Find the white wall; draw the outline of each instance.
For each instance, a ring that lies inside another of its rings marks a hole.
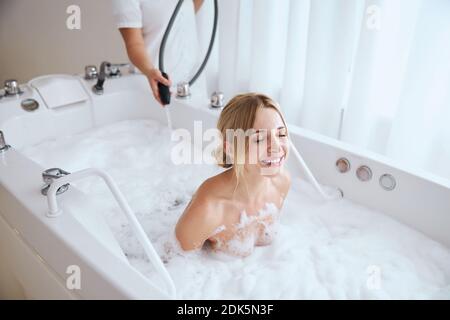
[[[110,4],[110,0],[0,0],[0,87],[3,87],[4,80],[11,78],[17,79],[21,83],[25,82],[36,76],[54,73],[68,73],[72,74],[84,72],[84,66],[90,64],[99,65],[101,61],[122,62],[127,61],[125,49],[118,30],[114,27]],[[81,30],[69,30],[66,26],[66,21],[69,16],[66,12],[67,7],[74,4],[79,6],[81,10]]]

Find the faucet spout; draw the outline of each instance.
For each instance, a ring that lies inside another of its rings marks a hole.
[[[120,68],[127,67],[131,68],[132,65],[129,63],[111,63],[107,61],[103,61],[100,66],[100,70],[98,75],[97,78],[97,82],[92,88],[92,89],[94,93],[99,95],[103,94],[104,90],[103,86],[106,79],[106,77],[113,78],[117,78],[121,76]]]
[[[98,75],[97,82],[93,87],[93,92],[100,95],[103,94],[103,85],[105,81],[106,75],[106,68],[111,66],[111,63],[106,61],[103,61],[100,66],[100,70]]]

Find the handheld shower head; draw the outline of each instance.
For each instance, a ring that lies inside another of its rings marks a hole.
[[[197,79],[203,71],[208,61],[211,54],[216,35],[218,22],[218,0],[214,0],[214,21],[210,41],[207,52],[203,61],[199,68],[190,81],[186,83],[187,87],[192,86]],[[164,53],[167,40],[173,25],[178,14],[184,1],[185,0],[179,0],[174,10],[164,33],[161,43],[159,51],[159,69],[165,78],[168,79],[168,75],[165,73],[164,64]],[[170,94],[169,87],[163,84],[158,83],[158,88],[162,103],[165,105],[170,104]],[[183,95],[180,95],[180,97],[185,97],[189,95],[187,94]]]

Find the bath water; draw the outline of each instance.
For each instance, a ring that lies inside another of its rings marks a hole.
[[[276,236],[271,245],[256,247],[251,255],[245,258],[238,258],[213,252],[207,248],[193,253],[182,252],[174,236],[175,224],[197,188],[206,178],[221,172],[215,165],[173,165],[170,157],[171,147],[167,140],[171,130],[151,120],[134,120],[119,122],[72,136],[61,137],[24,148],[22,152],[46,168],[59,167],[71,172],[90,167],[99,167],[110,173],[124,194],[174,280],[179,298],[194,299],[375,299],[420,299],[435,298],[450,299],[450,250],[437,242],[381,213],[343,199],[326,202],[321,201],[313,187],[305,181],[295,178],[282,210]],[[77,188],[102,202],[104,208],[102,212],[131,265],[151,279],[158,281],[141,247],[124,216],[100,179],[90,178],[73,183]]]

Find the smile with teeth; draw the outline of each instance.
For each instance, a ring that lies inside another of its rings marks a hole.
[[[262,160],[261,159],[261,163],[265,166],[279,166],[282,162],[284,160],[285,156],[284,155],[278,158]]]

